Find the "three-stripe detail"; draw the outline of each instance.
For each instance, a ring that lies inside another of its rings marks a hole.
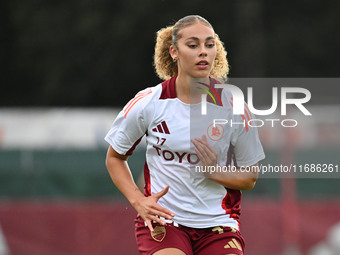
[[[147,95],[153,92],[152,91],[150,88],[149,90],[142,92],[137,93],[135,97],[129,101],[127,105],[126,106],[123,111],[124,113],[124,117],[125,119],[128,113],[131,109],[136,103]]]
[[[169,127],[168,129],[167,125],[165,121],[162,121],[161,123],[157,125],[157,127],[152,129],[152,131],[161,133],[170,134]]]
[[[226,248],[236,248],[241,251],[242,251],[242,249],[240,245],[234,237],[232,240],[228,242],[228,244],[223,247]]]

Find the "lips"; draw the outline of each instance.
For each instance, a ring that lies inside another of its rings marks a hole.
[[[202,60],[197,63],[196,64],[197,67],[202,70],[206,70],[209,66],[209,65],[208,61],[204,60]]]
[[[208,61],[203,60],[199,61],[196,65],[203,66],[207,66],[209,64]]]

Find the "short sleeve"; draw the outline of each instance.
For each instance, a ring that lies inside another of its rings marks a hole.
[[[253,127],[248,125],[247,120],[247,116],[239,116],[240,118],[239,123],[244,121],[245,125],[237,125],[237,127],[234,131],[233,137],[231,141],[234,147],[234,151],[236,162],[239,167],[244,166],[250,166],[255,164],[261,160],[265,159],[265,156],[262,145],[259,138],[258,131],[257,127]]]
[[[145,99],[151,92],[152,89],[138,93],[132,100],[131,99],[119,114],[112,124],[111,128],[105,137],[105,139],[113,148],[116,152],[122,155],[131,155],[135,147],[140,141],[145,134],[147,130],[147,126],[145,120],[144,112],[146,105],[149,100]]]

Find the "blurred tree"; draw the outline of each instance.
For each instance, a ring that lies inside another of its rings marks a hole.
[[[338,12],[340,3],[336,1],[300,1],[289,4],[285,1],[273,1],[265,0],[255,1],[247,0],[233,1],[217,0],[208,5],[204,0],[181,1],[177,0],[113,1],[105,0],[43,1],[3,0],[0,5],[2,33],[1,48],[1,81],[0,106],[122,106],[138,91],[148,86],[153,86],[160,81],[154,73],[152,62],[155,34],[157,30],[188,14],[199,14],[207,18],[225,43],[231,68],[231,77],[321,77],[338,76],[339,64],[337,60],[339,37],[337,30],[339,22]]]
[[[338,59],[340,39],[338,29],[340,22],[340,17],[337,13],[340,8],[340,2],[336,1],[309,1],[303,0],[288,4],[283,1],[267,1],[266,5],[265,18],[267,22],[265,24],[266,29],[267,51],[266,57],[267,67],[267,76],[274,77],[280,76],[293,77],[339,77],[339,63]]]

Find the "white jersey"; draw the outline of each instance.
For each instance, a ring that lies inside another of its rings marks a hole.
[[[183,103],[176,96],[175,84],[176,76],[166,81],[154,87],[148,88],[138,93],[123,109],[118,115],[105,139],[119,154],[130,155],[142,137],[146,135],[147,146],[146,151],[146,160],[144,168],[145,187],[144,192],[146,197],[159,192],[169,185],[170,189],[166,195],[159,199],[158,204],[172,211],[175,215],[173,219],[175,223],[194,228],[206,228],[216,226],[227,226],[239,229],[239,222],[241,195],[241,191],[229,189],[218,183],[204,177],[202,173],[196,171],[201,164],[199,159],[195,152],[191,139],[206,134],[210,145],[218,152],[218,166],[236,165],[241,166],[250,166],[265,158],[258,136],[257,128],[249,127],[246,121],[252,118],[250,112],[246,111],[245,115],[232,115],[232,98],[230,93],[224,89],[214,89],[212,84],[210,91],[213,90],[216,101],[208,100],[207,107],[207,115],[201,116],[201,104],[192,105]],[[240,123],[232,126],[219,124],[214,126],[212,122],[212,116],[222,112],[228,122]],[[193,117],[198,116],[198,112],[201,117]]]

